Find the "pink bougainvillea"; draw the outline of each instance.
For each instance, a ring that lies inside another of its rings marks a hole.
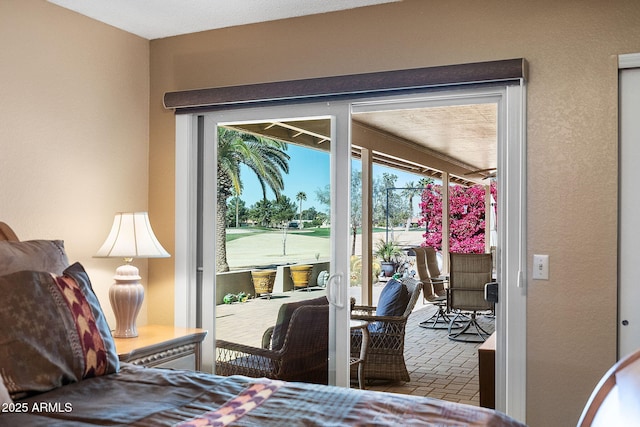
[[[449,208],[450,226],[450,251],[458,253],[481,253],[485,251],[485,188],[480,185],[469,187],[456,185],[450,187],[450,204]],[[428,184],[423,192],[420,205],[421,211],[420,225],[427,227],[424,235],[426,246],[431,246],[438,250],[442,250],[442,206],[441,185]],[[497,195],[495,181],[491,185],[491,193],[496,201]]]

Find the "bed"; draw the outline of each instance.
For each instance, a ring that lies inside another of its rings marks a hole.
[[[20,241],[10,227],[0,222],[0,292],[3,296],[0,313],[0,426],[85,426],[108,425],[157,426],[399,426],[482,426],[522,426],[522,424],[497,411],[429,398],[351,389],[323,385],[236,376],[226,377],[199,372],[142,367],[119,363],[109,328],[85,270],[79,263],[69,264],[62,240],[42,240]]]

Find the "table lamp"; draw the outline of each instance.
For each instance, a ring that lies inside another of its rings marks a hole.
[[[112,336],[119,338],[130,338],[137,337],[136,319],[142,304],[144,296],[144,289],[140,281],[139,269],[131,264],[134,258],[151,258],[170,257],[169,253],[161,246],[154,234],[150,224],[147,212],[127,212],[123,213],[116,213],[112,228],[106,240],[94,257],[124,258],[125,264],[116,269],[115,280],[109,290],[110,302],[116,318],[116,328]]]

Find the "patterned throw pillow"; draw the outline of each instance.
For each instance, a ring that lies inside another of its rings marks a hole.
[[[119,364],[115,346],[107,323],[89,281],[88,276],[80,264],[76,263],[65,270],[63,276],[56,276],[48,272],[22,271],[0,277],[0,293],[3,297],[3,303],[0,307],[0,374],[12,398],[16,399],[46,391],[87,378],[117,372]]]
[[[19,242],[9,241],[0,241],[0,276],[23,270],[27,270],[51,272],[60,275],[69,264],[64,247],[64,242],[60,240],[32,240]]]

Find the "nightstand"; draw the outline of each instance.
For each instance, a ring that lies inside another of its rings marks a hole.
[[[116,348],[120,361],[150,367],[171,368],[176,369],[199,370],[201,366],[201,344],[207,333],[204,329],[183,328],[159,325],[147,325],[138,327],[138,337],[132,338],[114,338]]]

